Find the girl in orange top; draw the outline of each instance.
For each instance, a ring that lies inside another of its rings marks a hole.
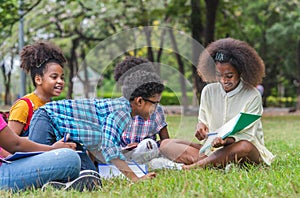
[[[42,106],[51,100],[52,97],[60,95],[64,87],[64,76],[63,65],[66,61],[65,57],[60,49],[52,43],[43,41],[39,41],[31,45],[28,45],[23,48],[20,54],[21,61],[21,65],[20,67],[28,73],[30,73],[35,90],[31,93],[24,96],[25,98],[29,98],[32,104],[33,110],[35,110]],[[28,130],[24,131],[24,127],[28,121],[27,120],[29,113],[29,105],[23,100],[19,100],[10,108],[10,114],[9,118],[8,125],[15,133],[21,136],[28,136]]]

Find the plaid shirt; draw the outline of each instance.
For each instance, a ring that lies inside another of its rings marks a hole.
[[[122,133],[132,119],[131,114],[131,109],[129,101],[124,98],[120,98],[116,99],[94,99],[72,100],[63,100],[51,102],[42,107],[41,108],[46,110],[52,121],[52,126],[54,130],[57,140],[61,139],[64,135],[64,133],[70,133],[70,139],[83,143],[90,151],[101,150],[105,160],[109,163],[111,159],[119,158],[125,160],[125,158],[121,152],[120,147]]]
[[[167,126],[163,109],[160,105],[158,105],[155,111],[151,116],[150,120],[145,120],[141,117],[139,116],[135,116],[126,129],[123,133],[122,136],[122,146],[125,146],[130,143],[140,142],[144,139],[146,138],[150,138],[156,141],[156,136],[160,131],[163,127]]]

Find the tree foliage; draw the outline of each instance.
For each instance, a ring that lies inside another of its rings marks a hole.
[[[297,94],[296,90],[300,80],[298,56],[300,52],[298,48],[300,28],[300,0],[291,1],[275,0],[271,2],[267,0],[252,1],[244,0],[237,1],[231,0],[216,0],[212,1],[200,0],[169,0],[157,1],[151,0],[147,1],[141,0],[126,1],[122,0],[43,0],[23,0],[22,8],[23,12],[19,14],[19,0],[0,0],[0,35],[1,47],[0,52],[2,60],[11,51],[17,52],[18,22],[20,15],[24,16],[25,32],[25,45],[41,39],[52,40],[63,49],[68,60],[68,66],[66,72],[69,77],[67,87],[69,88],[68,97],[72,97],[72,78],[84,65],[84,60],[91,50],[104,40],[120,32],[131,28],[151,26],[171,27],[175,30],[183,31],[205,45],[216,39],[227,37],[232,37],[246,41],[256,49],[266,63],[266,77],[264,81],[266,95],[281,95],[279,85],[285,89],[284,95],[293,96]],[[153,61],[163,62],[178,68],[179,63],[173,60],[181,60],[169,51],[163,48],[171,42],[166,37],[167,33],[163,31],[160,35],[145,29],[146,38],[158,38],[154,40],[149,39],[147,44],[154,44],[161,47],[137,49],[124,53],[146,57]],[[187,78],[196,82],[195,87],[202,82],[195,78],[195,70],[191,69],[191,64],[182,57],[182,70]],[[114,56],[112,51],[107,48],[103,47],[102,51],[96,51],[95,59],[100,56],[99,62]],[[176,40],[179,49],[188,50],[180,40]],[[132,40],[122,41],[120,48],[130,44]],[[105,78],[111,78],[112,68],[107,70]],[[118,60],[112,60],[112,65]],[[195,54],[193,62],[197,59]],[[95,70],[100,69],[95,66]],[[196,89],[201,89],[201,85]]]

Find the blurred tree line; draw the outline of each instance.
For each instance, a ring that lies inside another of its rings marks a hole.
[[[3,79],[2,85],[5,91],[5,104],[10,103],[9,99],[12,70],[19,53],[18,46],[18,24],[20,16],[24,16],[24,33],[25,45],[41,39],[52,41],[62,48],[68,60],[66,70],[66,98],[72,98],[73,83],[72,79],[78,72],[81,67],[89,66],[100,73],[104,73],[104,78],[112,78],[112,69],[114,64],[119,61],[122,56],[133,55],[145,57],[154,62],[171,65],[192,82],[194,95],[198,98],[205,83],[197,76],[196,67],[201,48],[196,44],[206,45],[219,38],[230,37],[246,41],[256,49],[265,62],[266,68],[266,77],[263,83],[265,89],[264,100],[267,96],[282,97],[297,97],[297,109],[300,111],[300,1],[273,0],[272,2],[265,0],[256,0],[252,1],[242,0],[163,0],[159,1],[151,0],[53,0],[0,0],[0,66]],[[138,33],[144,34],[145,46],[129,50],[126,46],[140,41],[132,39],[121,41],[114,41],[114,35],[131,28],[138,28]],[[94,54],[100,63],[112,65],[105,68],[105,72],[101,71],[104,67],[98,67],[90,63],[86,63],[87,56],[95,48],[100,49]],[[184,80],[181,76],[180,81],[183,105],[187,106],[187,89]],[[99,48],[99,43],[111,44],[106,42],[108,37],[124,54],[118,54],[108,46],[103,45]],[[187,46],[178,36],[182,32],[197,41]],[[88,88],[88,78],[81,79]],[[154,27],[167,27],[156,31]],[[19,6],[22,1],[22,13]],[[111,62],[106,62],[101,59],[111,60]],[[29,90],[31,81],[27,85]],[[189,56],[183,56],[186,52]]]

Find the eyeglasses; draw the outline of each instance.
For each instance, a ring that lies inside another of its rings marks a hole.
[[[161,101],[154,101],[144,98],[142,98],[143,100],[151,103],[155,105],[155,108],[159,103]]]

